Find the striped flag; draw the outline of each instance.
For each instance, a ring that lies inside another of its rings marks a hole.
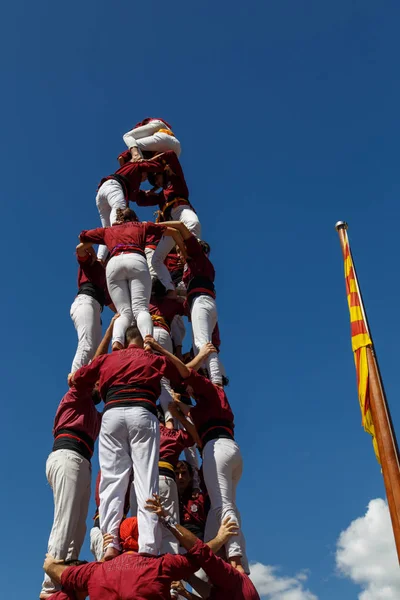
[[[359,401],[362,417],[362,423],[364,430],[372,436],[374,449],[378,462],[380,461],[370,406],[369,387],[369,374],[366,348],[372,344],[363,310],[359,289],[357,283],[353,262],[346,231],[345,236],[344,263],[346,290],[350,315],[352,347],[354,353]]]

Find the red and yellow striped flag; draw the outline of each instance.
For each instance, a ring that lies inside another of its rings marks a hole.
[[[380,461],[370,406],[369,387],[369,374],[366,348],[372,344],[363,312],[361,299],[356,280],[354,268],[346,231],[345,234],[344,264],[346,287],[350,316],[351,328],[352,347],[354,354],[356,370],[359,401],[362,415],[362,424],[365,431],[372,435],[374,449],[378,462]]]

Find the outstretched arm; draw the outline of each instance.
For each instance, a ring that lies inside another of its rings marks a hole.
[[[195,425],[188,420],[185,415],[180,409],[180,404],[184,404],[181,401],[179,405],[178,402],[174,401],[169,403],[168,408],[173,417],[174,417],[180,422],[183,427],[189,434],[192,438],[195,443],[201,448],[202,446],[201,441],[196,428]],[[174,394],[174,399],[177,395],[179,401],[179,395]]]
[[[120,317],[119,313],[116,313],[113,317],[107,329],[103,338],[98,347],[94,356],[93,360],[97,358],[98,356],[103,355],[108,353],[109,347],[110,342],[112,338],[113,329],[115,321]]]
[[[186,550],[190,550],[198,542],[198,538],[192,533],[178,523],[171,517],[166,515],[162,506],[159,496],[155,494],[153,499],[148,499],[145,508],[151,512],[157,514],[161,522],[174,536]],[[207,544],[213,552],[217,551],[233,536],[238,535],[239,528],[237,524],[231,521],[228,516],[223,522],[215,538],[209,542]]]
[[[211,354],[217,352],[216,348],[214,347],[212,343],[206,343],[200,350],[196,357],[185,366],[196,371],[200,368],[205,359]]]
[[[184,243],[184,238],[178,228],[170,226],[169,221],[167,226],[164,232],[164,235],[173,237],[175,243],[179,248],[182,254],[185,259],[187,258],[187,252],[186,247]]]
[[[185,224],[180,221],[167,221],[169,227],[170,227],[178,230],[184,240],[189,239],[192,235],[192,234],[189,230],[185,225]]]
[[[147,335],[144,340],[144,344],[149,346],[158,353],[163,355],[167,357],[169,361],[173,364],[178,371],[181,377],[184,379],[188,378],[190,375],[190,371],[187,367],[182,361],[162,347],[161,345],[156,342],[152,336]]]

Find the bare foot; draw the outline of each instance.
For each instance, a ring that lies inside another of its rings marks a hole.
[[[112,352],[122,350],[123,348],[122,344],[118,342],[114,342],[112,346]]]

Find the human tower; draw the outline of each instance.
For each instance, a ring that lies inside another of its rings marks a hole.
[[[102,227],[81,231],[76,252],[78,267],[78,291],[70,311],[79,339],[68,379],[69,389],[59,404],[54,423],[54,445],[46,464],[46,474],[54,496],[54,519],[49,541],[41,599],[80,599],[89,594],[92,600],[184,597],[237,598],[259,598],[250,580],[240,516],[236,503],[236,488],[242,473],[242,457],[234,436],[234,416],[225,392],[226,379],[220,358],[214,268],[209,258],[210,248],[203,240],[200,220],[189,198],[189,191],[179,159],[181,147],[169,124],[161,119],[147,118],[123,136],[128,149],[118,157],[120,168],[100,181],[96,199]],[[91,548],[97,562],[80,564],[79,555],[86,533],[86,521],[91,491],[91,457],[98,437],[100,471],[95,485],[97,510],[90,534]],[[156,223],[140,221],[130,204],[159,207]],[[190,353],[182,354],[186,317],[191,323],[193,343]],[[101,314],[106,304],[115,314],[101,340]],[[147,180],[152,187],[145,192],[140,185]],[[184,582],[189,582],[193,592],[188,591]],[[104,402],[102,413],[95,407]]]

